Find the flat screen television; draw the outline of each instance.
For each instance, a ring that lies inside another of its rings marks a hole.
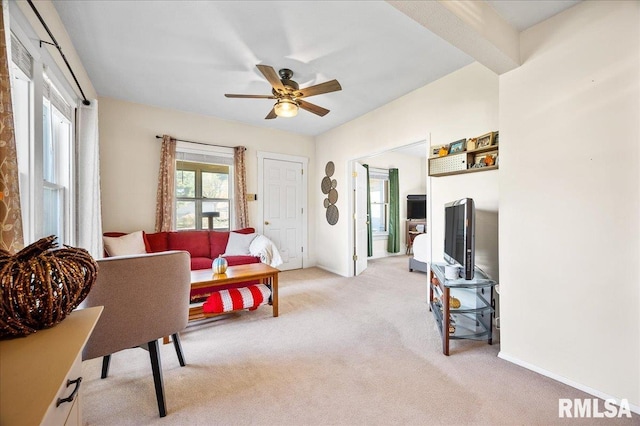
[[[444,258],[447,263],[460,266],[461,270],[460,276],[466,280],[470,280],[474,278],[475,252],[475,210],[473,198],[465,198],[445,204],[445,226],[444,249]]]
[[[406,215],[408,220],[422,219],[426,219],[426,195],[423,194],[419,195],[407,195],[407,206]]]

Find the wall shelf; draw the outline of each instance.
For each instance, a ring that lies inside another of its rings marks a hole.
[[[499,145],[491,145],[486,147],[476,149],[452,154],[446,156],[440,157],[429,158],[429,176],[436,177],[447,176],[459,174],[479,172],[484,171],[495,170],[499,168],[498,159]],[[490,166],[474,167],[478,162],[487,155],[493,155],[494,164]]]

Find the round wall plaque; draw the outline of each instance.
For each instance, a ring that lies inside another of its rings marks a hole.
[[[321,185],[321,189],[323,193],[324,194],[328,194],[332,187],[332,182],[330,178],[331,177],[325,176],[322,180]]]
[[[326,164],[325,169],[325,174],[329,177],[330,177],[334,174],[335,170],[334,162],[330,161]]]
[[[332,189],[329,191],[328,198],[330,204],[334,204],[337,202],[338,198],[338,194],[337,190],[333,189]]]
[[[338,208],[334,205],[332,204],[327,208],[326,213],[327,222],[331,225],[335,225],[338,222],[339,214]]]
[[[328,195],[323,201],[323,204],[326,209],[326,215],[327,221],[330,225],[334,225],[337,223],[339,216],[338,207],[334,204],[338,201],[337,180],[331,178],[335,171],[335,166],[333,162],[329,161],[325,167],[325,172],[326,176],[321,180],[321,187],[322,193]]]

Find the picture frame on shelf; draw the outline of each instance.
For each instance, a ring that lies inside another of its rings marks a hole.
[[[448,154],[448,145],[435,145],[430,147],[430,158],[439,157],[440,155],[440,150],[444,148],[446,148]]]
[[[477,144],[476,149],[484,148],[490,146],[494,144],[494,138],[495,132],[490,132],[488,133],[478,137],[477,140]]]
[[[498,145],[499,143],[499,131],[496,131],[494,134],[493,142],[492,145]]]
[[[463,139],[456,141],[449,144],[449,154],[452,154],[465,151],[466,147],[466,139]]]

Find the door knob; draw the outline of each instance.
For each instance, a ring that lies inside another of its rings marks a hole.
[[[269,225],[270,223],[267,221],[264,222],[265,225]]]

